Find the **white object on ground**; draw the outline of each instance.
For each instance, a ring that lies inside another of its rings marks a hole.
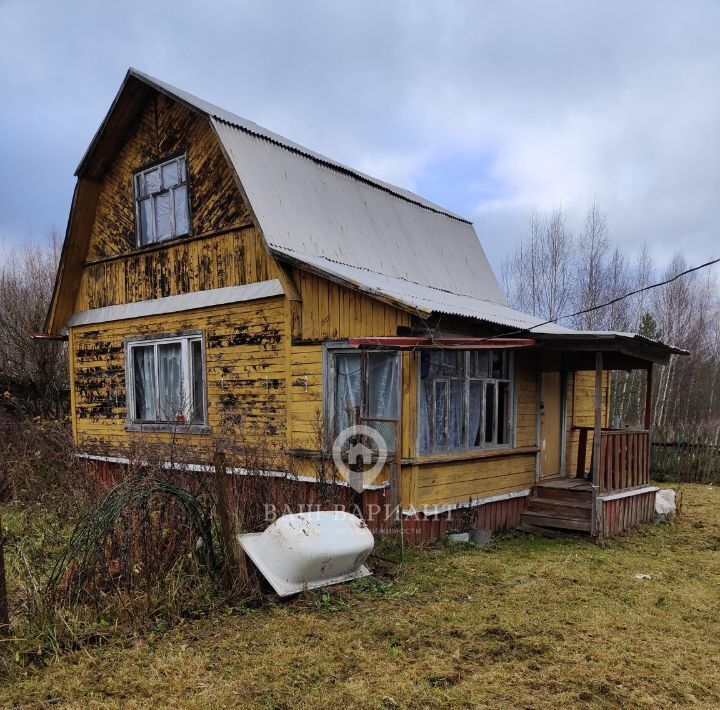
[[[668,517],[676,512],[676,491],[671,489],[662,489],[657,491],[655,501],[656,522],[662,522],[666,521]]]
[[[238,541],[247,554],[279,596],[289,596],[305,590],[335,584],[370,575],[370,571],[364,564],[374,547],[374,537],[362,519],[343,511],[316,511],[307,513],[285,515],[277,519],[263,532],[238,535]]]
[[[643,573],[640,573],[635,575],[635,579],[638,580],[649,580],[651,579],[651,575]]]

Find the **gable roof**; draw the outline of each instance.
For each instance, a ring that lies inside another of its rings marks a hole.
[[[237,176],[269,250],[280,259],[288,260],[427,315],[434,311],[476,317],[490,305],[507,309],[507,302],[471,222],[411,192],[376,179],[319,154],[170,85],[132,69],[128,73],[208,117]]]
[[[129,70],[108,112],[76,170],[78,179],[47,327],[56,321],[57,300],[66,260],[82,261],[82,249],[71,243],[70,234],[93,211],[97,176],[103,171],[108,152],[98,148],[113,144],[151,91],[159,91],[209,119],[267,247],[274,256],[424,316],[436,313],[462,316],[517,330],[532,329],[534,334],[552,337],[632,340],[670,352],[685,352],[628,333],[598,333],[575,331],[510,308],[470,221],[413,193],[374,178],[306,148],[245,119],[135,69]]]

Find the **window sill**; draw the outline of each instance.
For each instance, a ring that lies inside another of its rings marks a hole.
[[[206,435],[212,433],[212,426],[205,424],[184,424],[168,422],[169,423],[148,423],[126,422],[125,427],[125,431],[131,432],[150,433],[171,433],[195,435]]]
[[[502,458],[525,454],[534,454],[540,451],[539,447],[533,446],[527,447],[506,447],[463,452],[454,452],[422,455],[414,458],[402,458],[402,465],[425,465],[429,464],[470,460]]]

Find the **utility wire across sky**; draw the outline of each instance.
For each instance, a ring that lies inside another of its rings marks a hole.
[[[634,290],[612,299],[604,303],[546,320],[530,327],[517,330],[488,337],[483,340],[489,341],[497,339],[510,337],[524,333],[569,318],[593,312],[612,305],[633,296],[671,283],[689,274],[720,263],[720,258],[716,258],[690,268],[678,273],[667,279]]]

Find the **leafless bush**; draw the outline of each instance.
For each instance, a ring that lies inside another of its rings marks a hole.
[[[43,331],[53,290],[61,243],[59,235],[54,229],[50,234],[46,245],[28,245],[9,251],[4,263],[0,268],[0,395],[7,393],[0,401],[0,408],[35,416],[61,418],[67,410],[68,387],[67,348],[64,342],[31,339],[29,334]]]
[[[88,476],[86,463],[75,455],[76,451],[68,421],[24,417],[0,417],[0,500],[18,501],[28,505],[36,505],[48,507],[63,518],[72,517],[73,512],[81,510],[97,497],[98,489],[92,478]]]
[[[145,468],[141,473],[128,477],[110,491],[78,524],[67,547],[54,566],[47,588],[52,601],[74,605],[82,601],[91,601],[97,608],[111,595],[126,594],[133,602],[132,606],[135,611],[151,612],[159,598],[153,593],[160,590],[163,603],[162,588],[170,572],[179,571],[195,577],[199,571],[195,562],[201,562],[212,576],[217,569],[212,530],[211,500],[207,494],[194,494],[168,479],[167,473]]]
[[[330,508],[339,502],[342,497],[342,489],[339,483],[338,472],[332,457],[332,449],[334,440],[329,431],[324,425],[321,413],[317,412],[313,421],[314,451],[315,455],[312,459],[312,470],[320,504],[324,508]]]

